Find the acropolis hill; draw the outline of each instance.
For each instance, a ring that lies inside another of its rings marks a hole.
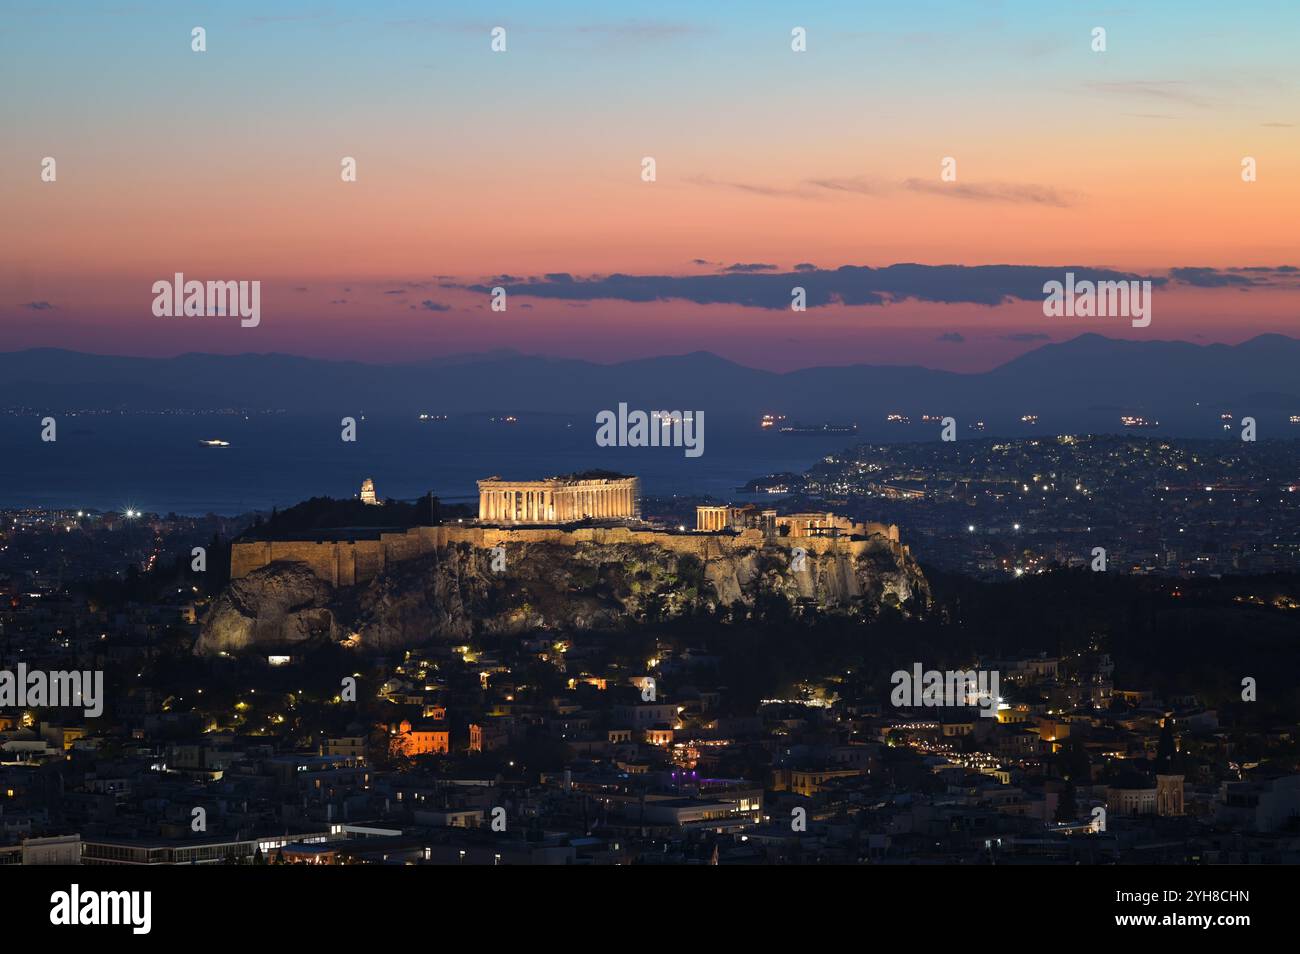
[[[640,520],[639,482],[636,477],[597,472],[533,481],[503,481],[496,476],[479,481],[479,516],[476,522],[415,527],[402,532],[380,533],[374,540],[358,536],[293,540],[240,541],[232,547],[231,579],[238,579],[275,562],[300,562],[331,586],[350,586],[373,579],[389,565],[462,543],[483,550],[520,543],[655,545],[679,554],[691,554],[706,562],[722,554],[771,546],[800,547],[809,554],[839,553],[855,557],[886,543],[901,558],[911,556],[895,525],[854,522],[829,512],[779,515],[773,510],[759,511],[753,507],[705,506],[698,508],[696,530],[686,533],[652,526]]]
[[[247,539],[233,544],[231,585],[213,602],[194,650],[200,654],[273,651],[321,640],[382,652],[481,633],[518,634],[547,630],[611,629],[699,613],[729,620],[776,602],[872,618],[886,603],[906,612],[929,604],[929,586],[893,526],[857,523],[831,513],[782,514],[749,506],[700,506],[695,529],[670,529],[642,521],[635,477],[594,473],[526,482],[481,480],[479,518],[411,527],[402,531],[322,531],[311,539]]]

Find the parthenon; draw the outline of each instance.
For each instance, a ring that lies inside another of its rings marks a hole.
[[[479,522],[495,524],[559,524],[592,519],[627,520],[640,519],[638,478],[601,471],[547,478],[537,481],[506,481],[494,476],[477,482],[480,496]]]

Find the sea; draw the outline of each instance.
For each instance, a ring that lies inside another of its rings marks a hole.
[[[365,478],[372,478],[381,497],[409,500],[430,492],[447,502],[478,503],[476,481],[492,475],[521,481],[600,468],[639,476],[644,496],[708,496],[729,500],[749,499],[738,490],[749,480],[772,473],[804,471],[821,457],[856,444],[855,435],[793,436],[740,428],[705,429],[704,454],[687,458],[683,448],[624,448],[596,446],[594,424],[554,416],[522,417],[512,422],[482,416],[422,421],[416,416],[367,415],[357,419],[356,442],[343,442],[339,417],[268,414],[94,414],[57,415],[55,441],[43,442],[39,415],[0,417],[0,509],[46,508],[233,515],[291,505],[313,496],[351,497]]]
[[[65,413],[56,415],[56,441],[41,441],[41,416],[35,412],[0,414],[0,509],[45,508],[232,515],[286,507],[313,496],[353,497],[366,477],[374,479],[380,497],[410,500],[429,492],[448,502],[477,504],[476,480],[494,475],[523,481],[599,468],[639,476],[643,495],[705,497],[736,502],[757,499],[738,490],[752,479],[778,473],[803,472],[823,458],[862,443],[936,439],[936,424],[879,422],[854,433],[795,435],[760,428],[757,421],[706,420],[704,454],[687,458],[683,448],[624,448],[596,446],[594,422],[564,415],[520,414],[516,421],[480,415],[424,420],[417,415],[371,414],[358,418],[356,442],[343,442],[338,416],[273,413]],[[1027,425],[1011,418],[974,437],[1043,435],[1065,431],[1042,424]],[[1207,437],[1218,431],[1217,422],[1203,420],[1183,431]],[[1106,430],[1100,416],[1074,433]],[[1162,429],[1134,432],[1147,437],[1169,432]]]

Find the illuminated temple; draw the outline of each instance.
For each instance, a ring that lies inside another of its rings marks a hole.
[[[557,524],[588,520],[637,520],[640,515],[638,478],[601,470],[534,481],[507,481],[495,476],[479,481],[479,522],[494,524]]]

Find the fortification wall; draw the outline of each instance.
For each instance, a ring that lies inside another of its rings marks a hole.
[[[867,539],[820,536],[793,536],[769,538],[759,529],[747,529],[738,533],[676,533],[620,527],[580,527],[569,529],[550,527],[519,528],[451,524],[432,527],[419,527],[400,533],[383,533],[378,540],[238,542],[232,546],[231,578],[235,580],[274,562],[299,562],[309,566],[318,577],[334,586],[348,586],[375,578],[389,563],[405,561],[451,545],[466,544],[478,548],[527,544],[653,545],[677,554],[691,554],[705,562],[728,553],[775,546],[787,549],[799,546],[811,554],[841,553],[855,558],[884,541],[899,556],[909,551],[899,543],[898,527],[869,523]]]

